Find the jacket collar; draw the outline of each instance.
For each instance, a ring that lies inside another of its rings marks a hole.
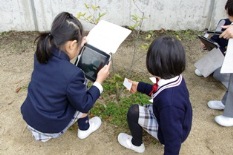
[[[158,83],[159,87],[157,91],[157,92],[154,93],[152,97],[153,98],[155,98],[159,93],[168,88],[176,87],[177,86],[181,84],[183,77],[182,79],[182,75],[180,75],[173,78],[169,79],[164,80],[166,79],[160,79]],[[151,100],[149,101],[153,102],[153,100]]]
[[[168,84],[176,81],[181,77],[183,76],[180,75],[175,77],[174,77],[170,79],[160,79],[158,82],[158,86],[161,87]]]
[[[70,61],[70,59],[68,55],[63,51],[55,47],[52,47],[52,55],[58,58],[63,60],[67,60]]]

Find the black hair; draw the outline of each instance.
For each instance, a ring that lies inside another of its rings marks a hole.
[[[63,45],[68,41],[77,40],[77,41],[80,46],[83,35],[83,28],[81,22],[75,17],[71,14],[67,12],[62,12],[56,16],[52,24],[51,30],[50,32],[46,32],[40,33],[40,35],[35,39],[35,43],[37,41],[36,55],[37,59],[40,63],[47,63],[52,54],[51,52],[51,48],[54,47],[61,49],[62,45]]]
[[[233,0],[229,0],[226,2],[225,9],[227,12],[227,13],[229,16],[233,16]]]
[[[163,79],[169,79],[181,74],[185,69],[186,64],[185,53],[184,49],[180,41],[176,39],[169,36],[162,36],[152,42],[148,50],[146,58],[146,65],[147,69],[152,75],[157,76]]]

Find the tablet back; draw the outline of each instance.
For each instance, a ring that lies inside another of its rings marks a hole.
[[[198,35],[198,37],[200,40],[205,46],[208,51],[212,50],[214,48],[218,48],[218,47],[217,43],[214,42],[202,36]]]

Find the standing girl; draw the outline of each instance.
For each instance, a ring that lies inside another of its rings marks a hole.
[[[121,133],[118,136],[118,141],[122,146],[140,153],[144,153],[145,147],[142,141],[142,129],[146,130],[150,134],[164,145],[164,154],[166,155],[170,154],[174,155],[178,155],[182,144],[190,133],[192,121],[192,107],[189,98],[189,94],[184,79],[181,74],[185,69],[185,53],[180,41],[168,36],[163,36],[152,42],[147,53],[146,64],[148,70],[158,81],[153,85],[142,82],[131,81],[132,85],[130,92],[135,93],[137,91],[148,95],[152,97],[153,103],[142,106],[137,104],[132,105],[129,109],[127,115],[127,120],[131,134]]]
[[[41,33],[37,40],[37,46],[34,59],[34,67],[28,89],[28,94],[21,107],[21,111],[23,118],[26,122],[30,131],[35,139],[44,142],[48,141],[52,138],[56,138],[63,134],[67,129],[77,121],[79,129],[77,134],[80,139],[84,139],[99,128],[101,124],[101,119],[98,117],[94,117],[89,120],[88,113],[90,109],[91,109],[103,90],[102,83],[109,75],[110,64],[105,66],[98,72],[97,79],[91,87],[87,89],[85,77],[83,71],[71,63],[70,60],[77,56],[81,48],[85,42],[85,37],[83,37],[83,27],[79,20],[75,18],[72,14],[66,12],[62,12],[55,18],[52,24],[51,31],[47,33]]]

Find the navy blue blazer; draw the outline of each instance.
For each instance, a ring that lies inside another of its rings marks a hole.
[[[158,138],[161,143],[165,145],[164,150],[164,155],[178,155],[181,147],[182,142],[184,142],[188,136],[191,130],[192,122],[192,108],[191,103],[189,99],[189,93],[184,79],[180,76],[176,81],[171,82],[159,87],[158,91],[162,90],[153,100],[153,111],[154,115],[157,119],[158,125]],[[152,89],[152,85],[143,82],[139,82],[137,89],[139,93],[140,92],[148,95]],[[177,84],[177,80],[182,80],[178,86]],[[169,85],[170,86],[163,90],[163,88]]]
[[[73,117],[76,111],[87,113],[93,106],[96,101],[99,97],[100,93],[99,89],[95,86],[91,86],[88,90],[85,83],[85,77],[83,71],[71,63],[69,57],[65,53],[54,48],[52,52],[52,56],[46,64],[40,64],[34,56],[34,69],[32,73],[31,80],[29,84],[27,96],[21,107],[21,111],[23,118],[30,126],[39,131],[45,133],[57,133],[62,131],[69,123]]]
[[[220,49],[223,54],[224,56],[225,54],[226,48],[228,44],[228,39],[220,38],[219,39],[219,35],[213,35],[210,39],[215,42],[218,43]],[[230,25],[231,23],[232,22],[228,19],[223,19],[225,20],[225,24],[223,25]],[[222,29],[223,32],[225,29]]]

